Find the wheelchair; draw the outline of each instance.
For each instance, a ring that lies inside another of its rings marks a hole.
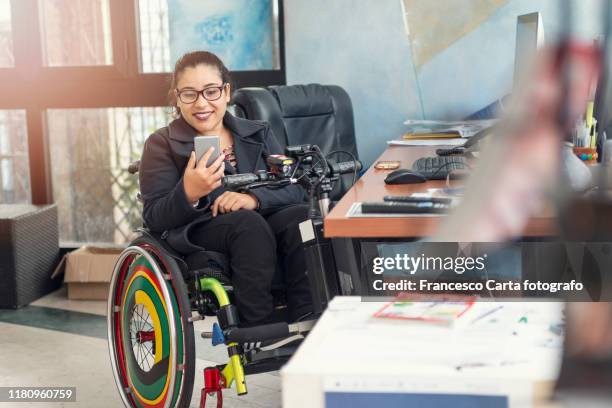
[[[284,340],[304,338],[315,324],[315,319],[289,324],[283,321],[252,327],[240,327],[237,308],[233,303],[233,293],[227,262],[223,254],[205,251],[185,257],[178,254],[166,244],[162,237],[144,228],[139,230],[140,234],[120,255],[111,277],[107,316],[109,350],[113,373],[122,401],[126,407],[188,407],[192,397],[195,372],[195,355],[194,322],[209,316],[217,316],[211,333],[202,333],[202,337],[209,338],[214,346],[225,346],[228,354],[228,363],[204,369],[204,387],[201,391],[200,407],[205,407],[207,396],[216,395],[218,408],[222,407],[222,390],[234,387],[239,396],[247,393],[246,375],[277,370],[288,360],[298,347],[297,343]],[[341,174],[358,171],[361,165],[358,161],[333,164],[329,163],[316,146],[287,147],[287,154],[268,157],[269,172],[228,176],[223,179],[224,187],[235,192],[264,186],[274,188],[298,182],[308,186],[311,205],[311,218],[322,220],[329,207],[328,193],[331,189],[331,181],[337,180]],[[322,279],[311,280],[317,273],[308,273],[315,303],[322,293],[329,293],[328,289],[321,286]],[[278,311],[283,307],[282,293],[273,293]],[[307,257],[307,269],[313,272],[320,263]],[[138,161],[127,170],[133,174],[138,171]],[[265,341],[276,341],[274,345],[260,347]],[[314,307],[320,312],[323,306]],[[313,157],[319,159],[313,165]]]

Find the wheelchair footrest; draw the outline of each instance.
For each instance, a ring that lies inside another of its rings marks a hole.
[[[297,350],[298,345],[291,345],[287,346],[269,350],[251,350],[245,354],[246,363],[244,364],[245,375],[255,374],[279,370]]]
[[[290,357],[298,348],[299,344],[293,344],[281,347],[267,350],[256,349],[245,353],[247,363],[253,363],[258,362],[269,359],[276,359],[286,357]]]

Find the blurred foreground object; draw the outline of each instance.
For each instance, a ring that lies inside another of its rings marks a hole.
[[[569,303],[567,309],[566,337],[563,362],[557,385],[556,398],[562,402],[564,406],[609,406],[612,401],[612,304],[600,302],[598,303]],[[597,405],[594,401],[601,401],[601,405]]]
[[[577,302],[568,304],[567,314],[568,324],[566,332],[566,354],[571,357],[586,357],[594,359],[606,358],[612,360],[612,304],[603,302]],[[610,386],[612,389],[612,382]]]
[[[600,63],[599,51],[589,44],[569,43],[563,47],[555,49],[546,49],[541,52],[533,68],[533,74],[518,86],[503,118],[479,156],[479,164],[467,183],[463,202],[448,218],[434,238],[435,241],[496,242],[507,241],[520,236],[529,218],[541,212],[547,205],[557,209],[559,203],[551,200],[566,200],[567,181],[562,176],[562,148],[570,128],[586,106],[592,81],[598,74]]]

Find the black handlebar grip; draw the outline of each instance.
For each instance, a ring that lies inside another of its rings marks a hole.
[[[281,339],[289,336],[289,327],[287,323],[282,322],[280,323],[276,323],[244,328],[234,328],[227,331],[225,336],[227,342],[236,342],[240,344],[244,343],[264,341],[265,340],[270,340]]]
[[[332,164],[334,175],[340,175],[354,172],[355,171],[359,172],[362,168],[361,162],[357,160],[358,161],[352,162],[354,161],[339,162],[333,165]]]
[[[222,183],[224,187],[230,190],[235,190],[253,183],[261,181],[261,177],[256,174],[246,173],[243,174],[239,174],[224,176],[222,180]]]

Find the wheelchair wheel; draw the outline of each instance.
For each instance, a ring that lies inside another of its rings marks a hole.
[[[163,256],[157,246],[150,239],[143,237],[136,241],[122,253],[115,267],[111,281],[108,308],[108,338],[112,369],[122,400],[127,407],[188,407],[192,396],[195,366],[195,352],[193,324],[190,320],[191,310],[185,284],[177,264],[170,256]]]

